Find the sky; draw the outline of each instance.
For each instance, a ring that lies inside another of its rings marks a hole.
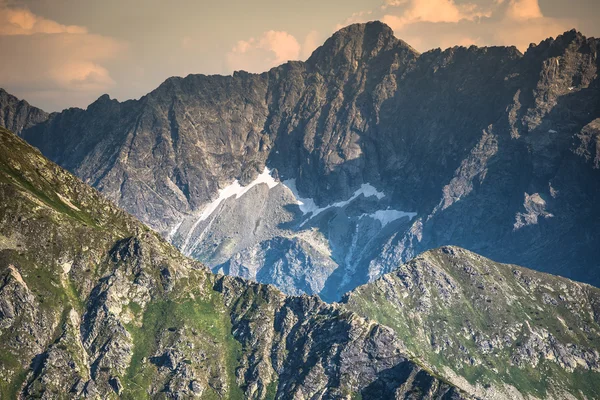
[[[421,52],[439,47],[443,49],[457,45],[514,45],[524,52],[530,44],[575,28],[587,36],[600,37],[600,0],[282,0],[101,0],[0,0],[0,87],[47,111],[57,111],[70,107],[86,107],[104,93],[121,101],[143,96],[171,76],[185,76],[192,73],[228,75],[237,70],[262,72],[290,60],[304,60],[336,30],[353,23],[380,20],[391,26],[397,36]]]

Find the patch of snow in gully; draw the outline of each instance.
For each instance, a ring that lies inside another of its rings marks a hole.
[[[182,252],[189,256],[188,251],[191,238],[198,225],[209,217],[219,206],[223,201],[233,196],[237,199],[242,196],[252,188],[257,185],[264,183],[271,189],[279,184],[271,175],[270,170],[265,167],[264,171],[253,181],[246,186],[241,186],[238,180],[236,180],[231,184],[222,189],[219,190],[217,199],[206,205],[199,217],[189,231],[182,247]]]
[[[167,236],[167,241],[171,242],[171,241],[181,226],[185,219],[186,218],[183,218],[173,227]]]
[[[218,208],[224,200],[234,196],[237,200],[255,186],[264,183],[271,189],[280,184],[271,175],[271,171],[265,167],[264,171],[254,180],[246,186],[241,186],[238,180],[219,190],[217,198],[205,206],[201,213],[188,232],[180,250],[189,257],[193,248],[189,247],[193,234],[200,223],[208,219]],[[302,198],[297,189],[295,179],[290,179],[280,182],[291,191],[302,213],[309,216],[300,226],[304,226],[306,222],[330,208],[343,208],[362,195],[366,198],[371,197],[375,197],[379,200],[383,199],[386,195],[382,192],[378,191],[375,187],[367,183],[361,185],[348,200],[341,201],[322,207],[318,207],[313,198]],[[413,212],[408,212],[386,209],[388,210],[378,210],[369,214],[364,214],[359,218],[368,217],[379,220],[383,227],[395,220],[405,217],[411,219],[417,215]],[[183,221],[180,221],[173,229],[169,235],[171,239],[179,229]],[[202,233],[199,237],[203,237]]]
[[[382,228],[391,222],[400,219],[404,217],[408,217],[410,221],[414,217],[418,214],[414,212],[408,212],[389,209],[385,210],[378,210],[372,213],[368,214],[362,214],[360,218],[366,217],[370,217],[380,221],[382,225]]]
[[[313,199],[300,197],[296,185],[295,178],[282,182],[294,194],[296,201],[304,215],[311,213],[310,217],[305,220],[300,226],[302,226],[309,220],[313,218],[329,208],[343,208],[361,195],[366,198],[374,196],[379,200],[385,197],[384,193],[379,191],[374,187],[368,183],[364,184],[347,200],[338,202],[322,207],[317,206]],[[383,227],[395,220],[405,217],[412,218],[418,214],[411,212],[407,212],[387,209],[389,210],[379,210],[369,214],[363,214],[361,217],[367,216],[379,220]]]
[[[360,196],[361,194],[367,197],[376,196],[379,200],[386,196],[383,192],[378,192],[376,188],[369,184],[362,184],[360,188],[356,190],[352,196],[347,200],[338,202],[322,207],[317,206],[313,199],[300,197],[296,185],[295,179],[292,179],[282,182],[294,195],[301,211],[305,214],[313,213],[310,217],[301,224],[302,227],[309,219],[313,218],[329,208],[341,208],[347,205]]]

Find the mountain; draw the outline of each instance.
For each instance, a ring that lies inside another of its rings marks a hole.
[[[277,285],[288,294],[313,293],[328,301],[338,300],[345,292],[378,277],[425,250],[445,245],[458,245],[499,261],[521,265],[600,286],[600,207],[600,90],[598,77],[600,41],[572,31],[530,47],[524,55],[513,47],[456,47],[419,54],[380,22],[352,25],[334,34],[304,62],[290,62],[261,74],[237,72],[230,76],[191,75],[185,78],[170,78],[142,99],[120,103],[104,95],[85,110],[71,109],[51,115],[46,121],[24,130],[21,135],[49,158],[70,171],[166,237],[184,253],[208,264],[213,270]]]
[[[345,297],[344,308],[393,328],[405,342],[409,352],[435,371],[463,389],[481,398],[535,399],[585,399],[600,398],[600,289],[581,283],[511,265],[500,264],[460,248],[448,246],[426,252],[373,282],[359,287]]]
[[[6,92],[4,89],[0,88],[0,125],[18,134],[23,130],[45,121],[48,119],[49,115],[42,110],[32,106],[24,100],[20,100]]]
[[[334,305],[327,305],[315,297],[287,297],[273,287],[213,274],[200,263],[182,256],[174,247],[72,175],[51,162],[12,133],[0,128],[0,339],[0,397],[5,398],[157,398],[346,399],[355,398],[466,399],[470,396],[435,376],[405,355],[403,343],[393,331]]]
[[[0,128],[0,303],[0,393],[3,398],[118,398],[389,399],[587,399],[600,397],[600,288],[511,265],[500,264],[460,248],[449,246],[424,253],[382,277],[347,294],[342,304],[325,304],[315,296],[288,297],[271,286],[211,273],[204,265],[181,255],[174,247],[72,175],[51,162],[17,136]]]

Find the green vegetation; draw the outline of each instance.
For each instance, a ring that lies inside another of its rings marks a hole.
[[[278,380],[274,380],[267,385],[267,390],[265,398],[267,400],[274,400],[276,397],[278,385],[279,384]]]
[[[190,353],[185,361],[200,373],[205,375],[210,385],[203,394],[203,398],[220,398],[224,395],[231,399],[244,399],[243,393],[236,383],[235,374],[241,355],[241,345],[232,336],[229,315],[217,293],[211,291],[208,296],[198,293],[196,299],[175,300],[167,299],[151,302],[143,313],[142,324],[139,328],[132,323],[127,328],[133,337],[134,349],[131,362],[123,381],[125,389],[123,397],[133,399],[148,398],[148,389],[157,375],[157,366],[150,362],[161,344],[165,347],[180,338],[194,342],[196,347],[205,350],[206,354],[200,359],[197,354]],[[211,382],[217,382],[221,376],[226,376],[226,388],[218,387],[218,383],[210,386]],[[139,305],[130,305],[131,310],[138,309]]]
[[[520,348],[528,342],[532,329],[542,336],[550,333],[556,341],[566,346],[576,345],[583,349],[599,349],[600,326],[588,317],[593,313],[590,298],[600,299],[600,290],[550,275],[539,273],[514,266],[498,264],[458,248],[454,248],[455,256],[441,250],[427,252],[388,277],[358,288],[350,294],[345,307],[394,329],[415,358],[421,359],[439,375],[444,376],[445,368],[449,368],[473,385],[501,388],[505,384],[512,385],[525,395],[529,394],[543,398],[565,389],[577,397],[599,398],[600,394],[600,374],[578,366],[571,372],[555,360],[544,358],[539,349],[531,347],[532,356]],[[418,275],[418,286],[410,280],[413,274]],[[522,361],[515,362],[515,357],[521,357]]]

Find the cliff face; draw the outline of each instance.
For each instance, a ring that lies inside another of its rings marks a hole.
[[[463,249],[451,246],[425,252],[392,272],[349,293],[344,300],[344,308],[393,328],[404,340],[409,352],[416,355],[428,366],[465,390],[481,398],[525,399],[530,398],[599,398],[600,391],[600,290],[591,286],[512,265],[500,264]]]
[[[403,343],[392,330],[310,296],[288,298],[275,288],[230,277],[213,275],[205,266],[184,256],[149,229],[104,199],[99,193],[48,160],[12,133],[0,128],[0,278],[0,397],[5,398],[206,398],[298,399],[400,398],[462,399],[470,396],[439,379],[407,357]]]
[[[514,263],[599,285],[600,236],[598,130],[600,116],[599,41],[572,31],[529,48],[525,55],[510,47],[468,48],[457,47],[420,54],[394,36],[390,28],[378,22],[349,26],[333,35],[305,62],[291,62],[259,75],[240,72],[228,77],[195,75],[170,79],[138,101],[120,103],[103,96],[85,110],[69,109],[23,132],[23,137],[60,165],[68,169],[165,236],[183,252],[207,263],[212,269],[276,284],[288,293],[318,293],[326,300],[338,300],[342,293],[383,274],[422,251],[448,244],[460,245],[500,261]]]
[[[0,88],[0,125],[18,134],[23,130],[45,121],[48,119],[49,115],[40,109],[32,106],[24,100],[20,100],[9,94],[3,89]]]

